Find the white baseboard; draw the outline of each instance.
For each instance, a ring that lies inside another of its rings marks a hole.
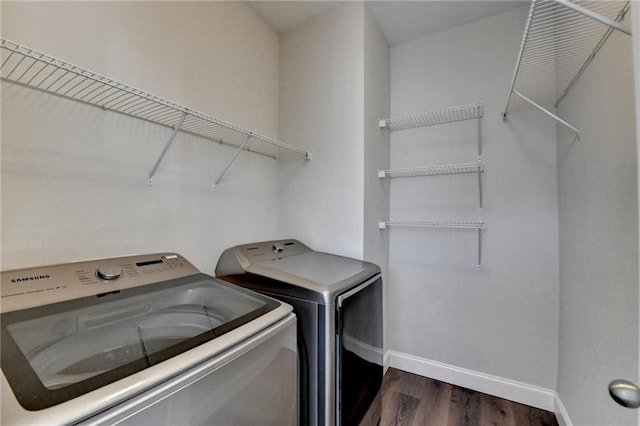
[[[554,412],[556,400],[562,406],[554,390],[548,389],[463,368],[394,351],[388,351],[389,366],[398,369],[488,394],[520,403],[545,410]],[[572,426],[568,422],[566,426]]]
[[[390,366],[390,352],[392,352],[388,350],[385,352],[384,361],[384,373],[386,374],[387,371]]]
[[[554,401],[554,412],[558,421],[559,426],[574,426],[570,420],[568,413],[565,408],[558,394],[556,393]]]

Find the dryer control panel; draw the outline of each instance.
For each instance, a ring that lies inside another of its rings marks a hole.
[[[225,250],[219,259],[216,268],[216,275],[231,275],[244,273],[251,265],[262,262],[282,259],[314,251],[300,241],[293,239],[282,240],[266,241],[240,245]]]
[[[177,253],[160,253],[155,254],[121,257],[6,271],[1,272],[1,312],[7,312],[95,295],[99,296],[120,290],[183,277],[199,273],[199,270]]]
[[[239,245],[235,247],[236,254],[249,264],[253,264],[261,262],[289,257],[313,251],[307,246],[297,240],[286,240],[268,241],[250,244]]]

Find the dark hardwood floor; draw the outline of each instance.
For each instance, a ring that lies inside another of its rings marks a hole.
[[[553,413],[442,382],[395,369],[390,368],[385,375],[381,392],[362,422],[360,426],[407,426],[411,425],[440,426],[558,426],[558,424]],[[382,403],[377,403],[381,397]]]

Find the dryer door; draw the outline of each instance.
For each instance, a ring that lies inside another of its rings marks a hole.
[[[336,402],[338,425],[358,425],[371,406],[382,384],[383,368],[383,343],[382,278],[377,275],[364,283],[339,296],[336,303],[337,315],[336,355],[337,383]]]

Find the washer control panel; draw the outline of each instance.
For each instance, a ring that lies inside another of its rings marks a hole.
[[[7,271],[1,272],[1,312],[7,312],[89,296],[99,296],[111,292],[116,292],[120,290],[183,277],[199,273],[198,269],[177,253],[154,254],[122,257]]]
[[[96,272],[97,277],[104,280],[114,280],[122,277],[123,273],[122,268],[116,265],[108,264],[100,266]]]

